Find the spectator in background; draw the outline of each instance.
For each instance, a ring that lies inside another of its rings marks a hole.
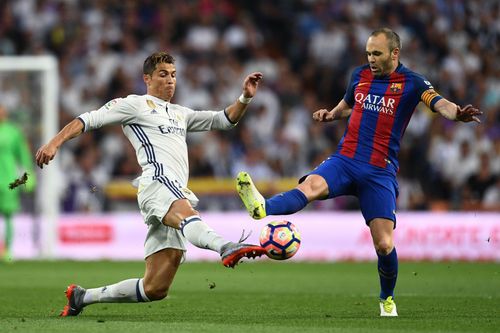
[[[496,183],[494,184],[486,190],[484,197],[481,203],[482,205],[482,209],[488,211],[494,211],[499,212],[500,210],[500,177],[497,177]]]
[[[485,202],[485,193],[496,184],[498,177],[491,173],[491,168],[490,157],[488,153],[484,152],[479,155],[479,166],[477,170],[469,176],[462,189],[462,207],[464,210],[481,209],[483,202]]]
[[[33,168],[33,160],[26,140],[20,129],[8,121],[7,109],[0,104],[0,207],[0,213],[4,220],[5,225],[4,242],[0,250],[3,260],[8,262],[13,260],[12,250],[14,231],[14,227],[12,219],[14,214],[20,209],[20,191],[23,190],[29,192],[33,191],[35,184],[35,174]],[[9,185],[17,179],[22,179],[23,172],[27,174],[27,179],[25,184]]]
[[[217,5],[211,1],[140,1],[118,2],[112,1],[0,0],[0,54],[18,55],[37,54],[56,54],[60,59],[61,87],[61,105],[64,113],[77,114],[75,107],[81,102],[94,107],[143,86],[125,59],[137,62],[141,53],[157,49],[170,49],[176,55],[179,75],[193,67],[203,75],[195,94],[214,108],[226,106],[239,88],[231,83],[243,78],[244,68],[264,65],[269,74],[251,108],[266,105],[266,127],[254,135],[266,135],[256,141],[277,140],[284,118],[278,114],[283,110],[300,108],[309,93],[315,96],[317,108],[334,103],[340,99],[348,78],[349,69],[363,61],[363,48],[370,31],[384,21],[401,28],[403,44],[407,50],[402,62],[424,75],[439,88],[439,92],[456,101],[465,100],[470,101],[484,111],[482,139],[492,140],[500,134],[500,67],[497,63],[500,56],[499,1],[378,1],[367,0],[345,1],[278,1],[256,0],[250,6],[240,1],[224,1]],[[433,170],[442,171],[443,165],[437,157],[451,155],[433,146],[443,135],[441,131],[426,130],[436,122],[428,111],[413,118],[407,131],[415,140],[407,141],[410,152],[422,142],[433,142],[421,148]],[[443,201],[461,197],[459,188],[440,188],[452,182],[453,176],[437,171],[431,187],[423,183],[424,198],[432,201],[438,191]],[[317,147],[298,141],[284,148],[283,155],[293,155],[292,150],[304,151],[309,157],[308,166],[316,165],[313,159],[320,159]],[[24,96],[13,91],[16,85],[3,84],[0,94],[3,103],[11,110],[23,101]],[[468,131],[455,135],[457,126],[453,122],[437,119],[451,134],[451,141],[439,146],[458,151],[461,137],[473,135]],[[177,102],[181,104],[189,100],[191,82],[179,82]],[[320,141],[336,141],[337,127],[333,126],[318,131]],[[271,151],[265,151],[262,162],[273,168],[275,159]],[[233,141],[228,149],[238,156],[241,146]],[[210,142],[202,142],[207,152],[215,152]],[[295,123],[293,127],[308,131],[307,124]],[[107,133],[96,137],[97,144],[106,137]],[[65,148],[73,155],[76,145]],[[459,201],[446,207],[460,208]],[[492,172],[499,176],[500,170],[493,168]],[[243,127],[234,130],[237,137]],[[301,93],[290,94],[291,88]],[[214,73],[206,69],[207,62]]]
[[[479,160],[476,152],[471,146],[471,142],[466,140],[462,140],[459,145],[459,151],[455,158],[450,161],[446,166],[446,173],[448,177],[452,180],[452,185],[455,189],[459,190],[465,183],[470,176],[479,170]]]
[[[491,169],[494,175],[500,176],[500,136],[498,136],[493,142],[492,156],[491,159]]]
[[[65,212],[79,212],[96,213],[104,210],[106,202],[103,191],[104,185],[109,181],[108,176],[109,174],[99,162],[100,161],[99,150],[92,145],[80,146],[75,150],[76,159],[73,167],[69,172],[67,176],[67,186],[63,195],[62,210]]]

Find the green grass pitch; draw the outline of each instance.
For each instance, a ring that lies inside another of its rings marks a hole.
[[[325,263],[279,262],[263,260],[242,263],[233,270],[225,268],[220,263],[186,263],[181,266],[167,299],[158,302],[135,304],[98,304],[87,307],[79,317],[61,318],[57,316],[65,303],[64,290],[67,284],[75,282],[87,287],[100,286],[128,278],[143,276],[143,262],[66,262],[22,261],[11,264],[0,264],[0,332],[123,332],[303,332],[500,332],[500,263],[401,263],[396,296],[399,318],[379,318],[378,299],[378,277],[375,263]]]

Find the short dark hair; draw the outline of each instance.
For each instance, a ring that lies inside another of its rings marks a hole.
[[[376,36],[380,34],[384,34],[388,40],[389,42],[389,48],[391,52],[397,47],[400,51],[402,48],[402,46],[400,38],[398,34],[392,30],[388,28],[384,27],[385,28],[380,28],[373,31],[370,36]]]
[[[175,60],[173,56],[166,52],[155,52],[146,58],[143,65],[143,74],[147,74],[151,75],[154,71],[155,70],[157,65],[161,63],[165,63],[174,64]]]

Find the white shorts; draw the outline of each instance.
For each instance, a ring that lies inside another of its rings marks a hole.
[[[180,230],[167,226],[160,224],[155,223],[148,226],[148,232],[145,240],[144,247],[144,258],[164,249],[169,248],[177,249],[186,252],[185,239]]]
[[[148,226],[148,231],[144,245],[145,254],[145,258],[154,253],[167,248],[171,248],[186,251],[185,239],[180,230],[162,224],[163,219],[173,202],[179,199],[188,199],[193,207],[197,205],[198,199],[189,189],[185,188],[173,187],[171,183],[167,184],[157,180],[145,185],[139,185],[138,202],[140,210],[145,222]]]

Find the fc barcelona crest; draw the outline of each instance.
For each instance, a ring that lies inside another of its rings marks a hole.
[[[399,92],[402,88],[402,83],[392,83],[390,87],[390,90],[395,93]]]

